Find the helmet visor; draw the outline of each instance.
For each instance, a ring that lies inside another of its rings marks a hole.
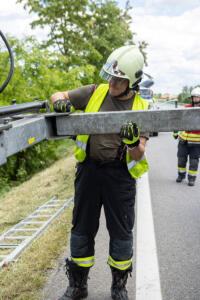
[[[111,62],[107,62],[102,68],[100,72],[100,77],[108,81],[110,81],[111,78],[116,77],[120,78],[129,79],[127,75],[124,73],[118,68],[117,61],[113,61]]]

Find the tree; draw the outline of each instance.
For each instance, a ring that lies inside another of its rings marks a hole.
[[[0,105],[6,105],[11,104],[12,98],[16,99],[18,103],[34,101],[35,99],[42,100],[48,99],[51,94],[58,90],[72,89],[92,81],[94,77],[94,67],[87,64],[79,68],[77,67],[66,72],[66,70],[62,67],[65,63],[65,57],[57,53],[54,53],[46,49],[40,49],[39,43],[34,38],[30,37],[20,41],[10,36],[9,41],[15,60],[14,72],[10,82],[2,94],[0,94]],[[8,73],[9,65],[9,57],[7,51],[2,51],[0,54],[0,74],[3,74],[1,78],[6,78]],[[59,66],[57,63],[59,60]]]
[[[189,98],[191,94],[191,92],[193,88],[193,87],[184,86],[182,89],[182,91],[178,96],[178,101],[182,103],[187,103],[189,102]]]
[[[49,28],[49,34],[46,41],[43,42],[43,47],[55,46],[65,57],[65,65],[67,69],[76,66],[82,66],[86,64],[95,65],[98,73],[105,60],[114,49],[125,44],[133,44],[133,34],[130,30],[129,25],[131,18],[128,13],[131,8],[128,1],[126,1],[125,8],[124,10],[118,9],[116,1],[108,0],[104,1],[84,0],[70,0],[72,1],[54,0],[19,0],[17,2],[24,3],[24,8],[38,15],[38,19],[31,23],[32,28],[39,26],[43,28],[46,26]],[[141,48],[146,47],[146,45],[142,43]]]
[[[148,43],[144,41],[140,41],[142,42],[139,42],[139,48],[144,57],[145,65],[148,66],[147,61],[147,54],[145,50],[147,48],[148,44]]]

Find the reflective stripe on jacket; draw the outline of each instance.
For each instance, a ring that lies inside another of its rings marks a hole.
[[[100,84],[93,94],[90,99],[85,110],[86,113],[93,112],[98,112],[106,96],[109,89],[109,85],[107,84]],[[128,170],[132,177],[137,178],[139,177],[149,169],[148,163],[146,158],[145,155],[138,161],[134,161],[129,154],[128,150],[127,149],[126,156],[126,161]],[[75,145],[75,149],[74,154],[76,158],[79,162],[83,162],[85,160],[86,156],[86,152],[87,144],[89,137],[89,135],[78,135],[76,139]],[[136,94],[134,100],[132,108],[132,110],[143,110],[148,109],[149,103],[145,100],[141,98],[138,94]]]
[[[200,144],[200,131],[181,131],[179,135],[179,139],[183,140],[188,142],[188,144],[191,144],[195,145]],[[185,106],[186,108],[188,107],[192,107],[192,105],[190,104]]]

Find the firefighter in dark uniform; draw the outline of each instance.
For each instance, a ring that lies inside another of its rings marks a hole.
[[[178,135],[178,132],[174,131],[173,135],[175,139],[179,138],[177,157],[178,157],[178,176],[176,180],[176,182],[180,183],[186,176],[186,166],[188,158],[189,158],[188,181],[188,185],[190,186],[194,186],[197,175],[200,153],[200,130],[198,131],[181,131]],[[189,104],[185,106],[186,108],[191,107],[200,107],[200,87],[197,87],[192,90],[191,94],[192,104]]]
[[[69,280],[69,285],[61,300],[86,298],[88,294],[87,281],[89,270],[94,265],[95,251],[94,247],[96,234],[98,230],[101,207],[104,206],[107,227],[110,238],[108,261],[112,274],[111,295],[113,300],[128,299],[126,284],[128,275],[132,270],[133,242],[134,208],[136,189],[136,179],[149,169],[145,154],[145,145],[148,138],[148,133],[140,133],[138,126],[134,123],[129,121],[122,125],[120,134],[96,135],[80,135],[76,137],[75,148],[75,156],[78,162],[75,180],[75,193],[72,225],[70,244],[71,256],[66,259],[66,270]],[[109,83],[97,85],[92,84],[66,92],[57,92],[50,97],[55,111],[60,112],[79,110],[86,112],[133,110],[148,110],[148,102],[140,97],[137,92],[139,83],[142,78],[144,61],[142,55],[136,46],[123,46],[113,52],[109,57],[99,75]]]

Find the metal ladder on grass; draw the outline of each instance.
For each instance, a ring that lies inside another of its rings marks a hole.
[[[54,197],[41,206],[38,207],[33,213],[17,224],[12,228],[2,235],[0,237],[0,270],[4,266],[6,266],[9,262],[16,261],[17,258],[23,251],[26,248],[41,235],[41,234],[52,222],[55,218],[59,216],[64,209],[67,208],[73,199],[73,197],[67,200],[58,200]],[[9,253],[3,253],[7,251]]]

